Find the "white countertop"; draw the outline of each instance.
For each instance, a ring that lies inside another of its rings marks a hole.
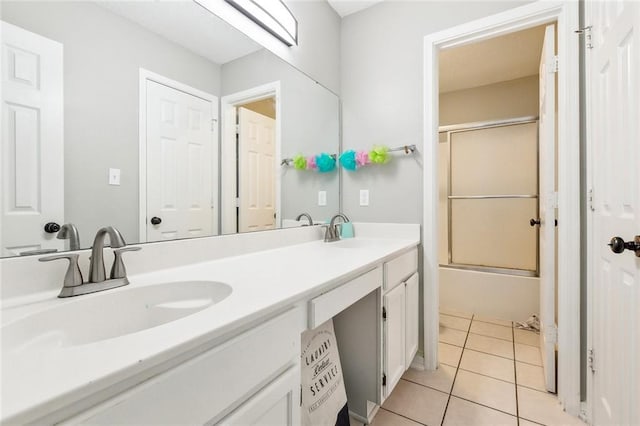
[[[176,281],[196,280],[219,281],[230,285],[233,290],[231,295],[213,306],[176,321],[135,333],[87,344],[13,356],[9,348],[2,348],[2,422],[21,422],[36,418],[80,400],[218,338],[261,318],[323,293],[355,277],[417,245],[420,239],[416,239],[357,239],[368,242],[365,247],[340,248],[328,243],[316,241],[142,274],[130,276],[130,286],[143,286]],[[47,301],[3,310],[2,317],[3,326],[29,314],[83,298],[100,297],[100,293],[62,300],[56,298],[57,291]],[[126,291],[126,286],[108,292]]]

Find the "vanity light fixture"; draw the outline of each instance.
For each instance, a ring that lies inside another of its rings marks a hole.
[[[298,25],[297,21],[291,12],[287,7],[282,0],[224,0],[257,24],[284,43],[288,46],[298,45]]]

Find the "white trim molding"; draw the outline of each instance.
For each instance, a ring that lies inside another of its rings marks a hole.
[[[276,148],[275,174],[276,196],[276,228],[281,228],[282,222],[281,197],[281,168],[280,164],[282,156],[281,149],[282,110],[281,87],[280,80],[221,97],[221,207],[221,233],[226,234],[237,232],[236,207],[237,181],[236,177],[237,165],[235,160],[237,155],[236,140],[237,106],[273,97],[275,98],[276,118],[275,140]]]
[[[192,87],[140,67],[139,72],[139,193],[139,242],[147,242],[146,222],[147,210],[147,190],[146,186],[147,166],[147,136],[146,132],[147,114],[146,108],[147,96],[147,80],[152,81],[211,102],[212,108],[212,118],[215,126],[211,133],[213,141],[212,158],[212,176],[219,176],[219,155],[218,151],[219,129],[218,119],[219,115],[218,102],[218,97],[214,95]],[[220,209],[214,204],[214,211],[212,229],[212,235],[218,235]],[[212,197],[213,203],[218,205],[219,180],[212,188]]]
[[[437,349],[439,329],[438,216],[438,154],[439,92],[438,59],[440,50],[469,44],[547,23],[557,22],[559,68],[557,89],[558,93],[558,249],[559,253],[558,278],[558,398],[568,413],[578,416],[580,412],[580,175],[579,126],[579,88],[578,37],[573,33],[578,27],[578,2],[553,0],[536,2],[426,36],[424,40],[424,214],[423,225],[424,267],[424,316],[425,368],[432,371],[438,366]]]

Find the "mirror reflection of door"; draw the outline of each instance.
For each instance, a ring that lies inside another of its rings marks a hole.
[[[214,98],[208,99],[147,79],[146,84],[146,170],[146,223],[147,241],[158,241],[179,238],[209,236],[217,233],[217,211],[214,204],[214,188],[217,188],[217,172],[214,172],[214,153],[217,149],[213,142],[217,141]]]
[[[16,255],[26,251],[64,248],[64,242],[55,238],[57,233],[45,233],[45,223],[55,222],[62,226],[64,219],[63,79],[63,46],[59,43],[5,22],[0,22],[2,31],[2,91],[3,95],[2,116],[2,205],[2,256]]]
[[[262,230],[275,229],[276,221],[275,197],[276,192],[275,159],[276,155],[275,138],[275,116],[274,99],[270,98],[242,106],[238,108],[238,131],[237,135],[238,153],[237,183],[238,193],[238,232],[244,232]]]

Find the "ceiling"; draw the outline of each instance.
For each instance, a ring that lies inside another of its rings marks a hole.
[[[349,15],[370,7],[384,0],[327,0],[334,10],[342,17]]]
[[[439,76],[441,93],[487,85],[499,82],[512,80],[538,74],[539,65],[544,35],[544,25],[526,30],[455,48],[443,50],[440,54]]]
[[[153,2],[143,1],[123,1],[97,0],[96,4],[132,21],[153,32],[217,64],[223,64],[261,49],[259,45],[219,18],[193,1],[157,1]],[[184,22],[189,22],[189,29],[185,31]]]

